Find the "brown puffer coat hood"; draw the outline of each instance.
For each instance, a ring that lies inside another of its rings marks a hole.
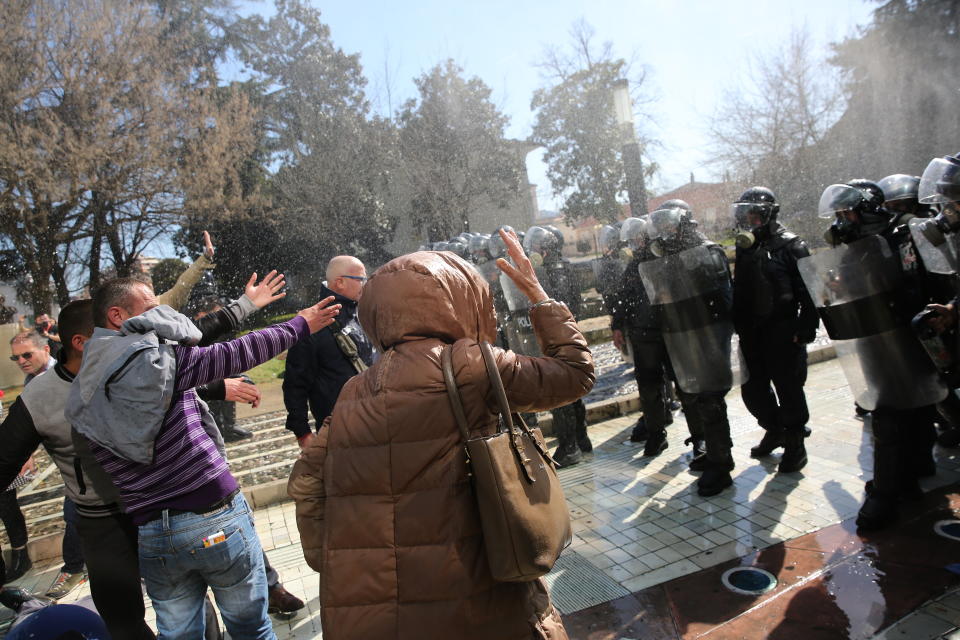
[[[450,252],[430,252],[424,251],[405,255],[394,259],[376,271],[364,287],[358,310],[359,320],[366,334],[382,352],[402,342],[427,338],[436,338],[450,344],[460,339],[467,338],[477,341],[493,342],[496,336],[496,321],[489,288],[483,278],[471,265]]]
[[[451,348],[455,375],[473,438],[494,433],[496,427],[495,402],[477,341],[495,337],[491,295],[479,274],[453,254],[421,252],[395,259],[377,271],[365,287],[358,314],[368,336],[384,349],[382,357],[369,369],[349,380],[341,391],[331,418],[294,466],[287,491],[297,501],[297,520],[306,561],[320,574],[320,599],[325,640],[562,640],[567,637],[541,583],[497,583],[491,578],[461,435],[451,410],[440,365],[442,349]],[[532,358],[493,348],[511,407],[517,411],[546,410],[567,404],[587,393],[593,385],[593,361],[585,341],[567,307],[551,301],[530,310],[531,321],[546,357]]]

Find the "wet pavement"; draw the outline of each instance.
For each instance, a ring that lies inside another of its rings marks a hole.
[[[851,524],[863,496],[863,482],[871,476],[870,425],[853,418],[853,403],[837,360],[811,366],[807,390],[813,434],[807,441],[809,464],[800,474],[776,474],[779,453],[758,461],[749,457],[749,449],[763,435],[734,391],[728,399],[736,465],[733,487],[710,499],[696,496],[696,476],[687,470],[690,454],[682,442],[687,435],[682,413],[669,428],[669,448],[657,458],[643,458],[641,445],[625,442],[637,415],[616,418],[589,427],[596,451],[582,463],[560,472],[573,517],[574,541],[547,579],[573,639],[706,638],[960,638],[960,578],[947,568],[960,560],[960,543],[934,533],[936,522],[960,518],[960,451],[937,449],[938,475],[923,481],[927,497],[904,511],[899,527],[861,538]],[[265,548],[288,589],[308,601],[306,610],[289,622],[274,621],[279,638],[321,638],[316,574],[303,563],[292,503],[287,502],[256,510],[256,525]],[[736,567],[761,567],[778,579],[775,587],[759,595],[738,594],[723,587],[724,574]],[[42,590],[55,576],[56,564],[31,572],[21,583]],[[89,592],[86,586],[64,599],[69,602]]]

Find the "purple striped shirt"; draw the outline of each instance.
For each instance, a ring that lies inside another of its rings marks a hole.
[[[241,373],[276,356],[310,333],[306,321],[298,316],[289,321],[247,334],[241,338],[204,347],[175,346],[177,368],[174,395],[155,441],[154,460],[151,464],[139,464],[119,457],[95,443],[90,442],[93,452],[118,489],[126,511],[138,525],[149,521],[163,509],[196,510],[215,504],[239,487],[226,462],[204,430],[195,387],[210,382]]]

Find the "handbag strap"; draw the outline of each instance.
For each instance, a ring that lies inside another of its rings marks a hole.
[[[441,356],[441,367],[451,406],[458,426],[465,441],[469,439],[469,431],[466,417],[461,398],[456,383],[452,362],[452,346],[447,345],[443,350]]]
[[[507,425],[513,425],[512,414],[501,377],[499,372],[491,346],[488,342],[481,342],[479,345],[491,386],[501,414],[502,424]]]

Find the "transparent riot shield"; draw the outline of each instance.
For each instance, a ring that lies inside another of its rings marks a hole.
[[[897,254],[893,252],[885,239],[879,236],[869,236],[846,245],[824,250],[798,261],[799,272],[817,307],[857,403],[866,410],[873,410],[879,406],[905,409],[937,403],[946,396],[947,390],[930,359],[909,327],[909,318],[902,318],[897,306],[899,288],[905,285]]]
[[[746,381],[747,372],[737,345],[732,318],[732,287],[725,257],[715,246],[706,244],[639,264],[639,274],[652,304],[658,305],[661,311],[663,336],[679,386],[688,393],[725,391]]]
[[[600,295],[606,297],[616,292],[619,287],[626,264],[625,262],[615,255],[608,255],[593,260],[591,264],[595,279],[595,288]]]
[[[925,268],[930,272],[942,274],[955,274],[960,272],[960,237],[955,233],[943,233],[937,226],[934,220],[929,218],[914,218],[909,223],[911,235]]]
[[[519,289],[511,279],[504,274],[501,274],[499,280],[509,311],[504,328],[509,348],[513,351],[524,355],[538,357],[542,355],[529,316],[529,300]]]

